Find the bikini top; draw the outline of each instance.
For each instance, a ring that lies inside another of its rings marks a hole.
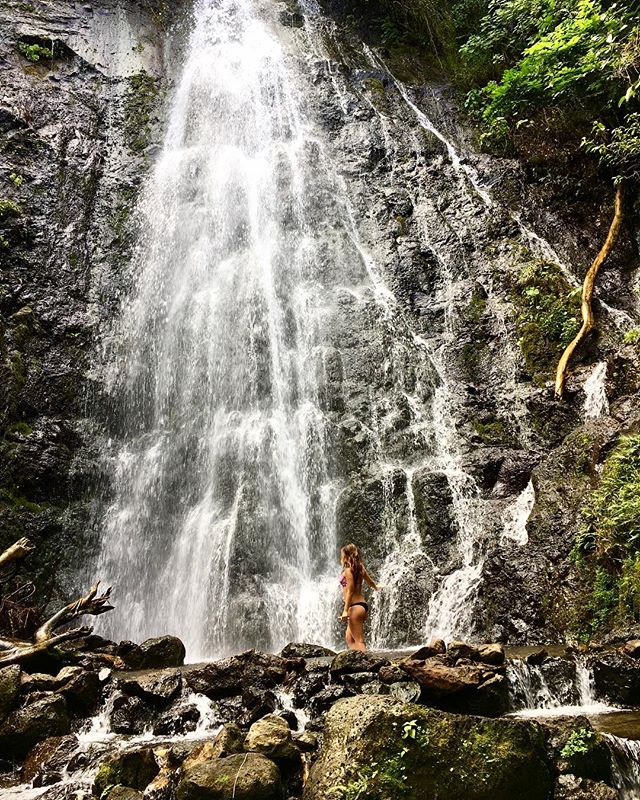
[[[343,588],[347,586],[347,580],[343,572],[340,577],[339,582],[340,584]]]

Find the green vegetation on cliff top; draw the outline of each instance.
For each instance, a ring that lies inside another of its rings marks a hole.
[[[467,93],[467,107],[480,121],[484,144],[493,149],[518,151],[519,145],[531,139],[552,144],[561,139],[575,139],[614,177],[638,178],[640,171],[640,3],[599,0],[451,0],[442,4],[432,0],[396,0],[392,4],[377,0],[352,0],[350,19],[361,26],[372,27],[388,49],[414,47],[435,58],[445,73]]]

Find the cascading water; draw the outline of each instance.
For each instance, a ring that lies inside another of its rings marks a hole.
[[[613,781],[619,793],[620,800],[640,800],[640,741],[619,737],[612,734],[604,734],[612,753],[613,759]]]
[[[278,7],[244,0],[199,1],[184,71],[173,102],[166,140],[137,212],[144,232],[131,267],[132,291],[107,338],[108,385],[114,410],[111,456],[113,495],[104,517],[100,576],[117,584],[118,612],[102,624],[105,634],[137,639],[170,631],[186,641],[189,658],[210,657],[247,646],[275,649],[292,638],[336,643],[336,541],[354,536],[372,556],[385,589],[373,602],[372,636],[375,646],[393,646],[435,635],[460,638],[472,635],[487,538],[486,506],[472,473],[464,466],[469,442],[459,430],[469,396],[456,364],[464,315],[474,283],[472,257],[482,259],[482,246],[474,241],[473,222],[491,219],[496,205],[452,145],[412,102],[404,85],[393,82],[398,105],[409,103],[417,131],[433,135],[451,163],[441,168],[470,215],[457,218],[442,208],[436,188],[422,196],[410,181],[415,244],[428,254],[434,277],[429,302],[440,316],[437,326],[422,323],[390,289],[378,231],[372,231],[353,150],[336,145],[316,123],[309,94],[324,91],[332,127],[358,122],[362,92],[331,66],[323,48],[330,25],[311,0],[306,0],[304,31],[288,36],[278,22]],[[368,132],[387,147],[391,176],[405,158],[390,119],[376,110]],[[493,361],[498,382],[515,384],[516,353]],[[340,508],[357,494],[362,500],[338,531]],[[514,511],[521,540],[530,491]],[[415,156],[423,167],[429,163],[416,134]],[[362,57],[381,70],[375,56],[364,47]],[[356,451],[360,464],[345,463],[344,453]],[[523,242],[531,244],[531,235],[521,227]],[[335,155],[347,161],[339,174]],[[520,411],[511,415],[522,432]],[[380,517],[360,526],[360,517]]]
[[[519,715],[528,716],[567,715],[579,713],[586,714],[604,713],[615,709],[599,701],[596,696],[592,671],[582,658],[576,656],[574,659],[556,658],[546,660],[542,665],[532,664],[520,658],[510,659],[507,663],[507,674],[510,686],[511,705]]]
[[[602,361],[595,365],[591,373],[584,384],[584,411],[586,419],[596,419],[609,412],[609,405],[606,390],[606,382],[608,365],[606,361]]]
[[[111,392],[119,401],[120,446],[114,458],[114,499],[106,514],[100,573],[118,585],[119,617],[105,632],[138,638],[169,631],[184,638],[191,658],[209,656],[248,644],[274,648],[293,637],[330,639],[329,616],[321,605],[332,596],[321,587],[330,564],[335,573],[334,492],[327,469],[325,418],[322,409],[322,328],[327,302],[319,262],[342,254],[322,252],[315,231],[330,224],[325,214],[330,187],[313,175],[314,141],[304,117],[302,99],[283,48],[250,0],[198,1],[188,55],[174,101],[165,142],[139,208],[144,235],[133,264],[134,288],[111,338]]]

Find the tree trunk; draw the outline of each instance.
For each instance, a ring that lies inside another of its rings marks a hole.
[[[555,396],[560,399],[563,395],[567,370],[572,356],[575,350],[595,326],[595,321],[592,306],[592,302],[595,283],[599,270],[609,255],[618,237],[624,216],[624,184],[620,183],[616,191],[614,216],[612,220],[606,241],[587,272],[584,279],[582,291],[582,326],[573,340],[565,349],[557,365],[555,387]]]

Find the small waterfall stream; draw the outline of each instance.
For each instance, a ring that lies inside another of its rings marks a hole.
[[[511,688],[512,706],[517,714],[523,716],[571,715],[576,713],[591,714],[604,713],[615,709],[601,702],[596,697],[592,671],[579,656],[573,659],[556,658],[547,660],[541,665],[528,663],[525,659],[516,658],[508,661],[507,673]]]
[[[619,737],[612,734],[605,734],[613,755],[613,777],[614,783],[619,793],[620,800],[640,800],[640,741]]]

